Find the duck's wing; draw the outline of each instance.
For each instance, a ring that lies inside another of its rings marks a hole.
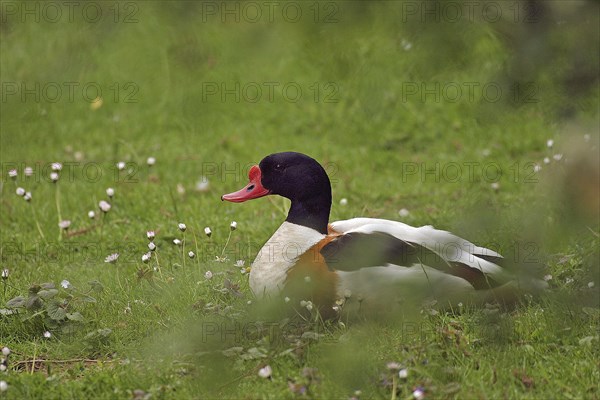
[[[336,236],[320,250],[329,268],[341,271],[355,271],[363,268],[381,266],[388,264],[407,267],[418,265],[427,266],[448,274],[460,277],[468,281],[476,288],[487,288],[497,286],[511,280],[511,274],[497,264],[502,260],[502,256],[496,252],[476,245],[446,231],[438,230],[430,226],[414,227],[399,222],[379,219],[361,218],[331,223],[331,228]]]

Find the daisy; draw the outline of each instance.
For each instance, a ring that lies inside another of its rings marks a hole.
[[[52,336],[51,332],[47,331],[46,330],[43,334],[43,337],[46,338],[51,338]]]
[[[99,208],[105,213],[106,213],[111,210],[111,205],[107,202],[103,200],[99,202]]]
[[[236,267],[240,268],[244,267],[245,263],[245,261],[243,260],[237,260],[235,264],[233,265]]]
[[[209,182],[207,177],[203,176],[201,176],[199,180],[196,183],[195,187],[196,191],[203,192],[207,191],[209,188]]]
[[[62,164],[58,162],[55,162],[51,164],[51,167],[53,171],[57,172],[62,170]]]
[[[213,274],[210,270],[206,272],[204,276],[206,277],[204,278],[208,280],[212,279],[213,275]]]
[[[413,392],[412,394],[414,398],[414,399],[419,400],[423,399],[425,395],[424,393],[424,389],[421,387],[417,387]]]
[[[399,370],[398,374],[399,378],[404,379],[406,379],[408,376],[408,370],[405,368],[403,368]]]
[[[24,196],[23,195],[24,201],[25,199],[28,203],[32,198],[31,192],[26,192]]]
[[[339,203],[341,206],[345,206],[349,203],[348,202],[347,198],[342,198]]]
[[[195,253],[193,251],[189,251],[188,254],[189,258],[191,259],[195,258]]]
[[[156,161],[155,157],[148,157],[146,162],[147,162],[148,167],[149,166],[151,166],[155,165]]]
[[[236,221],[232,221],[230,224],[230,230],[233,231],[237,229],[237,223]]]
[[[258,376],[265,379],[271,378],[272,374],[272,368],[268,365],[264,366],[266,367],[261,368],[258,372]]]
[[[94,219],[95,217],[95,212],[93,211],[89,211],[88,214],[87,214],[90,219]]]
[[[146,263],[150,260],[151,256],[151,252],[146,252],[148,253],[143,254],[141,258],[142,260],[142,262]]]
[[[124,170],[126,166],[126,163],[122,161],[120,161],[116,163],[116,166],[119,171]]]
[[[29,167],[25,167],[24,171],[24,175],[28,177],[32,176],[33,174],[33,168],[28,166]]]
[[[55,183],[57,182],[59,178],[59,174],[56,172],[52,172],[51,174],[50,172],[50,177],[51,181]]]
[[[24,196],[26,192],[24,188],[20,187],[19,186],[16,190],[16,194],[19,196]]]
[[[71,221],[69,220],[63,220],[58,223],[59,228],[64,229],[62,230],[67,230],[70,226],[71,225]]]
[[[8,174],[11,179],[15,180],[17,178],[17,174],[18,174],[16,169],[12,169],[10,170],[9,170]]]
[[[187,226],[183,223],[179,223],[178,226],[179,230],[183,232],[185,232],[187,228]]]
[[[105,263],[115,263],[117,260],[119,256],[119,253],[114,253],[109,255],[104,259]]]
[[[155,251],[157,246],[153,242],[149,242],[148,245],[148,249],[151,251]]]
[[[109,188],[106,189],[106,193],[109,198],[112,198],[113,197],[115,193],[114,189],[109,187]]]
[[[8,389],[8,385],[7,382],[2,380],[1,382],[0,380],[0,392],[3,392],[7,390]]]
[[[554,156],[553,154],[553,159],[557,161],[560,161],[562,159],[563,155],[561,154],[555,154]]]
[[[11,351],[8,347],[3,347],[2,350],[2,354],[7,357],[8,356],[10,355]]]
[[[546,144],[548,148],[552,148],[554,144],[554,140],[552,139],[548,139],[546,143]]]
[[[155,237],[155,232],[151,230],[152,231],[147,231],[146,235],[149,240],[153,240]]]
[[[406,208],[401,208],[398,213],[400,217],[405,218],[406,216],[407,218],[410,213]]]
[[[177,239],[173,239],[173,243],[176,245],[178,245],[178,246],[182,244],[182,241],[181,240],[176,238]]]
[[[210,238],[212,233],[211,229],[209,227],[205,227],[204,230],[204,234],[205,232],[206,236]]]
[[[71,287],[71,285],[69,281],[65,279],[66,280],[62,280],[61,285],[64,289],[67,289]]]
[[[2,279],[4,280],[8,279],[9,275],[10,274],[9,269],[6,268],[2,270],[1,275]]]

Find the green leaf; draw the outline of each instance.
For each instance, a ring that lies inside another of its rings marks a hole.
[[[43,283],[40,285],[42,289],[55,289],[55,284],[51,282],[45,282],[47,283]]]
[[[36,309],[41,307],[42,303],[38,295],[34,293],[31,293],[26,302],[25,307],[30,310]]]
[[[73,312],[75,313],[66,313],[66,317],[70,320],[73,321],[82,322],[84,319],[83,315],[78,312]]]
[[[66,315],[66,311],[61,307],[59,305],[56,301],[52,301],[47,304],[46,309],[48,315],[52,320],[59,321],[65,319]]]
[[[40,297],[44,299],[50,299],[52,298],[58,294],[58,290],[56,289],[43,289],[45,290],[41,290],[36,294]]]
[[[96,292],[102,292],[103,290],[104,289],[102,284],[97,280],[93,280],[93,281],[88,282],[91,287],[92,290]]]
[[[26,299],[22,296],[18,296],[8,301],[6,305],[9,308],[20,308],[25,306],[26,304]]]

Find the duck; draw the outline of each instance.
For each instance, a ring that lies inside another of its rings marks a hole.
[[[281,196],[290,200],[291,204],[286,219],[260,249],[250,269],[248,286],[257,299],[274,299],[283,298],[296,304],[314,304],[324,317],[334,316],[342,308],[354,311],[389,309],[392,305],[405,304],[412,298],[424,302],[455,305],[467,301],[488,302],[499,299],[514,298],[521,289],[513,273],[504,268],[502,255],[490,249],[478,246],[449,232],[429,226],[414,227],[398,221],[365,217],[329,222],[332,203],[332,191],[329,177],[321,164],[307,155],[296,152],[281,152],[268,155],[248,170],[248,185],[239,190],[222,196],[220,200],[239,203],[267,196]]]

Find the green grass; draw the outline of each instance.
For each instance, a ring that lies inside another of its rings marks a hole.
[[[115,2],[100,2],[105,18],[95,24],[85,20],[38,23],[7,11],[6,4],[24,7],[22,2],[3,2],[1,73],[2,84],[0,222],[1,266],[10,270],[9,278],[0,282],[0,310],[15,296],[26,296],[31,285],[53,281],[68,313],[80,313],[83,321],[57,323],[32,312],[0,316],[0,345],[11,348],[7,371],[0,376],[10,386],[0,399],[132,398],[139,389],[155,398],[350,398],[360,389],[360,399],[391,398],[391,376],[385,364],[394,360],[409,369],[408,379],[400,381],[398,399],[410,398],[415,387],[422,386],[428,398],[600,398],[598,214],[598,4],[592,3],[570,10],[552,3],[549,23],[516,23],[507,17],[498,22],[424,23],[415,18],[404,19],[403,2],[359,3],[318,3],[321,21],[315,24],[310,3],[303,3],[303,19],[291,24],[276,13],[274,22],[241,23],[204,15],[201,4],[185,2],[120,3],[119,23],[113,21]],[[399,219],[416,226],[430,224],[500,250],[518,270],[552,274],[549,291],[510,310],[491,305],[431,314],[410,306],[393,318],[355,321],[283,320],[261,312],[235,260],[251,263],[260,247],[285,218],[286,202],[276,199],[236,204],[222,203],[219,196],[245,185],[247,167],[269,153],[288,150],[304,152],[325,164],[332,180],[334,200],[331,220],[363,216]],[[436,83],[495,84],[503,90],[496,103],[463,95],[457,100],[435,88]],[[245,89],[264,88],[257,103],[205,93],[216,84],[232,89],[237,81]],[[147,249],[146,230],[157,231],[158,258],[144,265],[140,257]],[[103,105],[94,110],[80,88],[96,82],[103,90]],[[109,186],[116,190],[111,211],[103,218],[97,206]],[[40,101],[31,94],[9,94],[12,87],[40,83]],[[190,260],[171,240],[184,237],[176,225],[186,222],[185,249],[198,255]],[[441,100],[406,93],[424,83],[435,90]],[[292,83],[304,93],[296,103],[285,98],[281,88]],[[49,164],[60,160],[64,166],[57,184],[49,182]],[[41,88],[50,82],[65,90],[56,103]],[[73,221],[68,233],[59,238],[57,196],[62,218]],[[219,262],[233,219],[239,223],[225,250],[227,261]],[[18,185],[33,193],[31,204],[14,194]],[[271,380],[259,378],[258,369],[268,364],[274,372]],[[210,179],[207,192],[194,190],[202,174]],[[68,96],[66,82],[78,82],[72,101]],[[265,91],[270,81],[277,84],[272,102]],[[325,23],[323,14],[334,10],[337,22]],[[115,265],[103,262],[113,252],[121,254]],[[117,172],[115,162],[127,161],[129,170]],[[20,173],[15,183],[7,175],[14,166]],[[23,177],[24,166],[34,166],[34,176]],[[151,155],[158,161],[151,169],[144,162]],[[132,11],[137,23],[121,22]],[[207,225],[214,231],[209,240],[202,231]],[[408,217],[398,217],[401,207],[410,210]],[[99,214],[93,221],[86,217],[89,209]],[[73,288],[59,287],[66,278]]]

